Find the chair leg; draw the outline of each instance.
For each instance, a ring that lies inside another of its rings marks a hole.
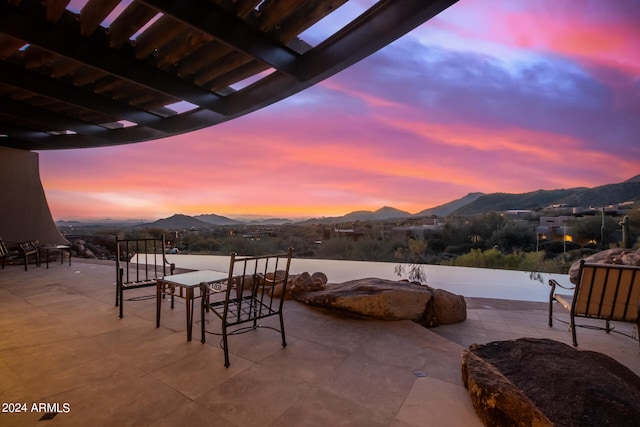
[[[116,287],[115,302],[115,306],[118,307],[119,306],[120,288],[122,283],[123,275],[123,271],[121,268],[117,273],[118,277],[117,278]]]
[[[123,287],[121,284],[119,287],[119,318],[123,319]]]
[[[227,330],[226,326],[223,321],[222,329],[223,339],[223,347],[225,359],[225,367],[229,368],[230,364],[228,351],[228,347]]]
[[[279,315],[280,323],[280,328],[282,339],[282,346],[286,348],[287,344],[285,336],[284,322],[282,313],[281,311]]]
[[[576,347],[578,346],[576,332],[575,318],[573,313],[571,313],[571,318],[570,325],[572,333],[573,342],[573,346]]]
[[[549,327],[553,326],[552,314],[553,310],[554,292],[555,292],[556,282],[553,280],[549,280],[549,284],[551,288],[550,290],[549,299],[549,317],[548,321]]]
[[[201,342],[203,345],[206,341],[205,334],[205,305],[207,305],[209,299],[208,294],[204,294],[201,298]]]

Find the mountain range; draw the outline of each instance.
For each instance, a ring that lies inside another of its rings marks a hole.
[[[493,211],[501,212],[514,209],[535,210],[554,205],[573,207],[603,207],[628,202],[640,202],[640,174],[619,184],[609,184],[592,188],[586,188],[582,187],[569,189],[549,190],[541,190],[519,194],[494,193],[485,195],[455,210],[450,214],[463,216]]]
[[[491,212],[502,212],[510,210],[536,210],[551,206],[584,207],[603,207],[628,202],[640,202],[640,174],[621,183],[604,185],[592,188],[581,187],[568,189],[542,190],[518,194],[500,193],[471,193],[463,197],[435,207],[423,210],[415,214],[386,206],[374,211],[361,210],[352,212],[340,217],[326,217],[295,221],[283,218],[274,218],[246,221],[213,214],[190,216],[179,214],[150,223],[138,224],[140,226],[173,229],[207,228],[213,226],[254,225],[280,225],[298,223],[333,223],[436,216],[467,216]],[[58,226],[70,224],[65,221],[58,221]]]

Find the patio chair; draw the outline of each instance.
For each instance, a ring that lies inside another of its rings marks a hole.
[[[115,306],[119,306],[119,317],[123,318],[124,291],[152,286],[155,290],[152,294],[130,298],[129,301],[136,301],[155,298],[156,292],[157,279],[173,273],[175,269],[175,264],[169,263],[165,256],[166,239],[164,235],[158,238],[132,239],[119,239],[116,235],[116,293]]]
[[[36,266],[40,267],[40,252],[39,243],[36,239],[35,241],[22,242],[18,244],[20,248],[23,253],[24,259],[25,271],[29,270],[28,269],[28,264],[29,258],[32,254],[35,259]]]
[[[2,269],[6,268],[5,267],[6,261],[9,255],[9,252],[4,242],[0,236],[0,258],[2,261]]]
[[[549,304],[549,327],[553,327],[553,305],[555,301],[559,302],[570,314],[569,326],[572,333],[573,345],[578,346],[576,334],[576,326],[593,329],[603,329],[608,333],[614,330],[611,321],[627,322],[635,324],[636,330],[640,328],[640,267],[628,265],[596,264],[586,262],[581,259],[577,283],[573,288],[560,285],[555,279],[549,280],[550,289]],[[605,320],[604,327],[576,324],[576,317]],[[573,290],[573,295],[563,295],[555,293],[557,288]]]
[[[282,310],[293,250],[290,248],[287,252],[282,254],[250,257],[238,257],[235,253],[231,253],[229,272],[226,284],[215,283],[202,283],[201,288],[201,341],[205,344],[207,333],[222,336],[221,345],[224,351],[225,367],[230,366],[229,357],[228,336],[252,331],[260,327],[271,329],[280,333],[283,347],[287,345],[285,335],[284,323]],[[206,312],[211,312],[221,320],[221,333],[207,331],[205,316]],[[279,328],[261,325],[259,321],[276,315],[279,319]]]

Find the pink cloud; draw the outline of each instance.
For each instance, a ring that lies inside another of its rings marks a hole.
[[[312,134],[327,123],[322,119],[317,123],[306,121],[290,128],[265,129],[258,123],[242,132],[242,125],[214,128],[167,141],[117,148],[117,154],[105,156],[103,168],[94,163],[82,173],[77,166],[68,176],[58,176],[45,182],[56,207],[62,203],[72,210],[101,205],[102,209],[85,210],[87,216],[113,211],[133,217],[136,211],[165,216],[178,212],[190,214],[213,213],[291,215],[319,216],[340,214],[359,209],[376,209],[386,204],[414,212],[443,203],[473,191],[496,191],[521,192],[544,188],[585,185],[585,180],[573,176],[575,170],[595,170],[603,162],[616,163],[632,177],[635,165],[613,155],[581,149],[581,141],[564,136],[518,129],[495,129],[463,124],[448,125],[408,119],[400,114],[401,118],[375,115],[368,118],[372,132],[364,132],[365,138],[340,138],[340,128],[348,134],[349,123],[334,122],[337,138],[318,144],[297,143],[308,133]],[[54,189],[59,188],[85,195],[78,204],[56,198]],[[375,132],[381,135],[394,135],[404,144],[392,145],[386,138],[375,139]],[[96,178],[84,182],[76,178],[79,172]],[[112,168],[114,157],[120,157],[119,168]],[[568,158],[578,164],[567,168]],[[595,176],[592,183],[597,186],[599,177]],[[540,144],[541,141],[555,141],[551,144]],[[536,177],[532,188],[531,175]]]
[[[522,2],[504,1],[500,7],[487,7],[485,2],[473,0],[465,3],[460,13],[466,16],[473,16],[476,23],[471,25],[471,29],[467,26],[468,20],[463,20],[463,26],[456,29],[458,33],[468,38],[487,40],[511,47],[543,52],[554,52],[558,54],[586,61],[605,62],[628,72],[636,73],[640,72],[640,46],[637,42],[640,38],[640,7],[637,2],[626,0],[612,2],[590,1]],[[457,9],[450,10],[456,14]]]

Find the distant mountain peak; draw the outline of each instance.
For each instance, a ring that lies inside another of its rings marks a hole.
[[[387,206],[385,206],[375,211],[370,211],[366,210],[354,211],[342,217],[336,218],[343,221],[356,221],[379,220],[384,220],[389,219],[411,217],[411,213]]]
[[[385,206],[375,211],[375,213],[394,212],[408,213],[389,206]]]
[[[150,226],[159,227],[167,229],[181,229],[200,228],[204,228],[208,227],[208,224],[193,217],[182,214],[175,214],[167,218],[161,219],[156,221],[149,224],[145,224],[145,226]]]
[[[485,193],[478,192],[470,193],[463,197],[441,205],[418,212],[415,216],[446,216],[452,213],[466,205],[473,202],[478,199],[485,195]]]
[[[203,214],[201,215],[196,215],[194,218],[209,224],[214,225],[234,225],[241,224],[242,222],[225,217],[220,215],[212,214]]]

